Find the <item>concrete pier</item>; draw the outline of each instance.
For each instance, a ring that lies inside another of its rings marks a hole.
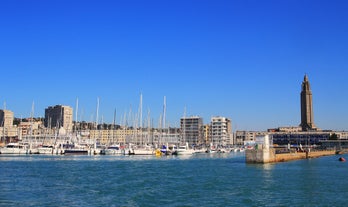
[[[246,162],[249,163],[264,163],[283,162],[304,159],[321,157],[324,156],[329,156],[337,154],[335,150],[318,151],[306,152],[285,153],[280,154],[276,154],[274,149],[272,148],[267,151],[267,150],[254,149],[246,151]]]
[[[269,139],[268,135],[266,135],[262,144],[256,144],[255,148],[253,149],[246,150],[246,162],[249,163],[265,163],[284,162],[294,160],[313,158],[321,157],[324,156],[328,156],[337,154],[336,150],[311,151],[305,152],[296,152],[286,153],[276,154],[276,152],[274,148],[270,147],[269,143]]]

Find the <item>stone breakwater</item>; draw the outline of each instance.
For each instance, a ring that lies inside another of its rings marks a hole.
[[[271,148],[269,149],[255,149],[247,150],[246,153],[246,162],[249,163],[267,163],[284,162],[288,161],[304,159],[321,157],[324,156],[329,156],[337,154],[338,153],[334,150],[315,151],[305,152],[301,152],[285,153],[277,154],[275,153],[275,149]]]

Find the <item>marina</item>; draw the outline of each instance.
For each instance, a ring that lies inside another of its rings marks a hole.
[[[16,0],[0,2],[1,32],[0,62],[2,87],[0,98],[0,207],[163,207],[306,206],[347,206],[348,144],[348,72],[347,49],[348,1],[285,0],[281,1],[199,1],[195,0],[173,1],[34,1]]]

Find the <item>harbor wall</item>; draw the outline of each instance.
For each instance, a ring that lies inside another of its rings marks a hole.
[[[246,162],[249,163],[265,163],[280,162],[284,162],[294,160],[313,158],[324,156],[328,156],[332,155],[337,154],[337,150],[325,150],[315,151],[308,149],[308,151],[304,152],[299,152],[295,151],[287,153],[281,153],[277,154],[275,149],[271,146],[270,142],[271,140],[269,136],[265,135],[266,136],[257,137],[257,143],[253,149],[250,149],[246,150]],[[340,153],[344,153],[343,151]]]
[[[335,155],[337,151],[333,150],[317,151],[304,152],[284,153],[280,154],[276,154],[274,148],[270,148],[269,150],[261,149],[255,149],[247,150],[246,153],[246,162],[249,163],[262,163],[283,162],[304,159],[321,157],[324,156],[328,156]]]
[[[275,162],[276,159],[275,154],[275,149],[271,148],[267,149],[263,148],[258,148],[256,149],[246,150],[246,162],[249,163],[266,163]]]

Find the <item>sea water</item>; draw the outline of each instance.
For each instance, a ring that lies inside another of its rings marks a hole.
[[[58,156],[36,155],[12,156],[0,155],[0,206],[144,206],[304,206],[348,206],[348,162],[338,162],[338,156],[333,156],[271,164],[246,164],[244,153],[225,153],[223,154],[200,154],[189,156],[171,156],[165,157],[141,156]]]

